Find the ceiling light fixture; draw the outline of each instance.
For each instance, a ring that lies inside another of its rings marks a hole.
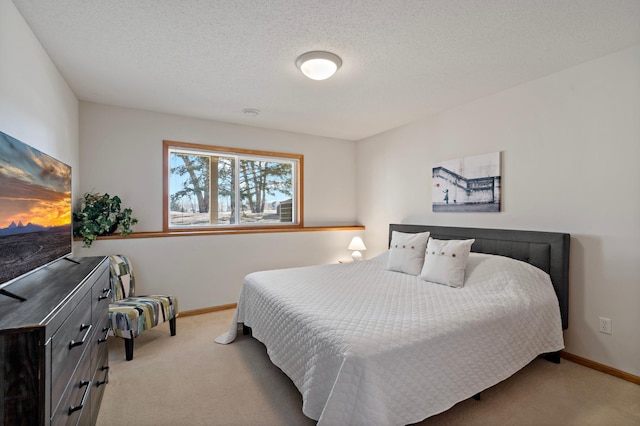
[[[296,65],[304,75],[313,80],[324,80],[329,78],[334,75],[337,70],[342,66],[342,60],[338,56],[332,53],[323,51],[312,51],[300,55],[296,60]]]

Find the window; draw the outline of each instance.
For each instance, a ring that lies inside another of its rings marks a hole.
[[[296,227],[302,227],[302,181],[303,155],[257,151],[168,141],[164,141],[164,231],[192,231],[197,230]]]

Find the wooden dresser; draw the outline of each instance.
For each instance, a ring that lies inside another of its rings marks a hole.
[[[90,425],[95,424],[105,386],[108,380],[108,355],[106,342],[108,334],[108,307],[110,299],[108,257],[84,257],[59,260],[14,282],[6,289],[28,300],[24,302],[0,295],[0,426],[29,425]]]

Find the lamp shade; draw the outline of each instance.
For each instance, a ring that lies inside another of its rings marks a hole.
[[[342,61],[338,56],[330,52],[318,51],[311,52],[308,52],[299,56],[296,61],[296,65],[304,75],[313,80],[324,80],[329,78],[334,75],[337,70],[341,67]]]
[[[348,250],[353,250],[362,251],[366,250],[366,247],[361,237],[355,236],[351,241],[348,247]]]

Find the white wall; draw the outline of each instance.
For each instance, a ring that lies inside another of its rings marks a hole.
[[[76,193],[79,160],[78,123],[78,101],[18,11],[10,0],[0,0],[0,130],[25,143],[72,166],[74,182],[74,193]]]
[[[365,236],[371,254],[385,250],[389,222],[566,232],[572,235],[570,282],[570,321],[565,337],[566,351],[640,376],[640,253],[638,246],[640,229],[640,47],[632,48],[511,89],[365,140],[358,143],[358,219],[366,227]],[[500,213],[431,213],[431,168],[435,162],[496,151],[503,152],[502,191],[504,210]],[[599,316],[612,319],[613,335],[598,333]]]
[[[129,206],[140,223],[134,226],[134,231],[162,231],[162,140],[169,140],[270,151],[304,154],[304,210],[306,226],[355,225],[356,221],[355,178],[356,146],[354,142],[182,117],[145,111],[82,102],[80,106],[81,170],[81,192],[107,192],[121,197],[125,206]],[[351,255],[346,249],[353,235],[361,235],[361,231],[311,232],[132,239],[96,241],[90,249],[82,248],[80,242],[75,243],[74,252],[82,256],[121,253],[131,257],[137,270],[138,283],[140,292],[171,293],[178,295],[181,310],[192,310],[237,302],[244,275],[256,270],[334,262]]]
[[[319,232],[276,233],[208,236],[149,238],[137,238],[96,241],[89,249],[81,247],[81,243],[76,243],[75,251],[82,256],[106,255],[120,253],[130,256],[134,264],[137,294],[173,294],[178,296],[180,312],[225,305],[238,302],[243,276],[255,271],[330,263],[350,258],[350,253],[346,248],[354,235],[363,235],[358,231],[323,231]]]
[[[162,141],[167,140],[304,155],[304,204],[305,226],[354,225],[356,218],[355,181],[355,142],[305,135],[301,134],[184,117],[132,109],[82,102],[80,109],[81,164],[86,165],[81,172],[81,193],[92,191],[118,194],[126,205],[130,205],[140,222],[134,229],[138,231],[162,231]]]

